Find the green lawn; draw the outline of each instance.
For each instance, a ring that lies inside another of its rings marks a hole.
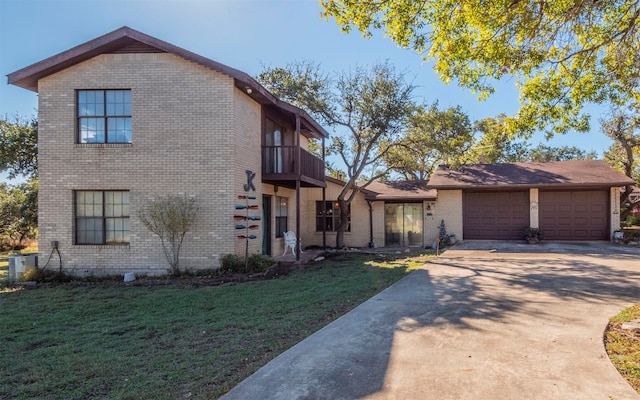
[[[201,286],[177,283],[166,285],[128,286],[118,283],[73,283],[28,290],[0,293],[0,341],[3,347],[0,362],[0,399],[85,399],[89,398],[140,399],[217,398],[280,353],[428,261],[427,255],[376,263],[367,255],[351,255],[332,258],[296,271],[280,279],[216,286]]]
[[[611,318],[605,334],[604,341],[606,350],[612,362],[621,374],[635,390],[640,392],[640,334],[632,330],[621,329],[622,323],[640,318],[640,304],[636,304],[622,311],[617,315]]]

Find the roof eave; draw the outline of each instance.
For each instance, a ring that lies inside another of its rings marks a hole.
[[[473,189],[477,190],[486,189],[495,189],[499,190],[510,189],[525,189],[529,188],[548,189],[572,189],[581,188],[585,189],[590,188],[618,187],[625,186],[632,184],[633,181],[625,181],[621,182],[609,182],[605,183],[599,182],[583,182],[579,183],[551,184],[511,184],[489,185],[472,184],[460,185],[451,184],[439,185],[429,185],[429,187],[439,190],[464,190]]]
[[[260,104],[270,104],[299,116],[302,120],[313,137],[320,139],[329,137],[329,133],[325,130],[303,110],[299,108],[279,100],[248,74],[161,40],[125,26],[118,29],[7,75],[9,83],[38,93],[38,81],[45,77],[102,54],[116,50],[136,41],[158,49],[164,52],[171,53],[184,59],[217,71],[233,78],[235,86],[246,93]]]

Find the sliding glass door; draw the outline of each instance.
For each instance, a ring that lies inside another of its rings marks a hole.
[[[385,246],[422,246],[423,242],[423,203],[385,203]]]

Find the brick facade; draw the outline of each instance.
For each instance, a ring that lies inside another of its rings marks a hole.
[[[142,204],[155,197],[178,194],[195,197],[199,208],[198,220],[186,237],[181,254],[181,266],[185,268],[209,268],[219,266],[221,256],[231,253],[244,254],[244,242],[236,239],[233,218],[236,195],[244,193],[243,184],[247,182],[246,169],[256,172],[257,198],[266,190],[260,182],[261,106],[235,87],[232,78],[167,53],[152,54],[107,54],[98,56],[40,80],[39,85],[39,164],[40,175],[39,210],[39,229],[40,259],[47,259],[51,241],[58,241],[65,270],[80,275],[136,271],[148,273],[165,273],[167,268],[159,239],[142,225],[136,215]],[[130,222],[131,239],[128,245],[83,246],[74,244],[74,219],[73,196],[75,190],[129,190],[131,203]],[[96,145],[76,144],[76,93],[77,89],[130,89],[132,100],[132,144]],[[250,252],[260,252],[260,239],[251,241]]]
[[[286,160],[297,168],[278,172],[282,176],[262,176],[262,137],[267,116],[272,116],[290,132],[297,131],[301,149],[308,149],[308,137],[326,138],[329,134],[303,111],[280,101],[246,74],[128,28],[122,28],[9,75],[8,82],[39,93],[39,247],[41,260],[48,260],[53,240],[57,242],[65,271],[78,275],[122,274],[128,272],[163,275],[169,269],[159,238],[142,225],[136,214],[146,202],[160,196],[181,195],[194,197],[199,208],[198,216],[183,245],[180,264],[183,269],[217,268],[225,254],[244,255],[246,242],[236,237],[246,232],[235,229],[238,199],[238,195],[250,194],[256,197],[251,203],[260,206],[250,214],[265,216],[264,204],[270,211],[268,219],[258,222],[260,229],[249,232],[257,237],[249,242],[249,253],[277,255],[284,251],[283,238],[276,238],[276,203],[281,196],[288,201],[287,230],[296,231],[296,209],[300,211],[300,235],[303,246],[335,246],[335,232],[316,232],[316,202],[323,199],[323,189],[316,187],[301,187],[298,202],[295,187],[301,180],[303,162],[294,156]],[[463,192],[455,180],[448,182],[457,171],[436,171],[435,178],[443,181],[431,187],[442,189],[432,196],[369,197],[374,191],[359,193],[351,204],[351,230],[345,233],[345,245],[350,247],[385,246],[385,200],[395,203],[422,203],[422,245],[429,247],[438,236],[440,222],[444,219],[448,233],[463,239]],[[75,238],[75,191],[129,191],[129,243],[122,245],[77,245]],[[131,95],[132,143],[104,144],[78,144],[77,90],[129,90]],[[631,183],[619,179],[613,188],[596,175],[598,186],[610,187],[610,230],[619,229],[619,185]],[[530,190],[530,218],[532,227],[538,224],[538,188]],[[343,186],[337,181],[326,181],[325,200],[334,202]],[[506,176],[530,167],[501,165],[468,168],[499,168]],[[595,161],[582,161],[593,164],[593,168],[582,168],[578,163],[571,174],[584,174],[601,166]],[[256,190],[246,193],[243,187],[247,182],[247,170],[256,174],[253,180]],[[317,173],[304,183],[321,187],[324,176]],[[543,166],[565,173],[567,162]],[[479,186],[493,186],[497,183],[481,178]],[[318,163],[306,165],[318,171]],[[58,268],[55,258],[50,267]]]
[[[438,225],[444,220],[446,228],[448,234],[454,234],[457,240],[463,240],[462,201],[462,190],[438,190],[438,198],[434,208],[433,217],[431,221],[428,225],[427,234],[427,243],[432,243],[438,237],[439,231]]]

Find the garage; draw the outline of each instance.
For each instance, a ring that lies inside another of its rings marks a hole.
[[[448,232],[461,233],[464,240],[522,240],[521,233],[525,227],[539,228],[543,232],[545,241],[572,240],[609,240],[612,232],[620,228],[620,203],[613,200],[620,197],[621,187],[631,185],[635,182],[602,160],[572,160],[568,161],[494,164],[471,164],[453,167],[439,166],[431,177],[428,186],[438,190],[437,213],[433,226],[442,220],[446,220]]]
[[[572,191],[539,191],[539,204],[540,228],[545,235],[545,240],[609,240],[609,192],[605,190],[582,191],[578,190]]]
[[[463,196],[463,235],[465,239],[504,240],[521,239],[522,230],[529,225],[529,191],[482,191],[474,192],[464,191]]]

